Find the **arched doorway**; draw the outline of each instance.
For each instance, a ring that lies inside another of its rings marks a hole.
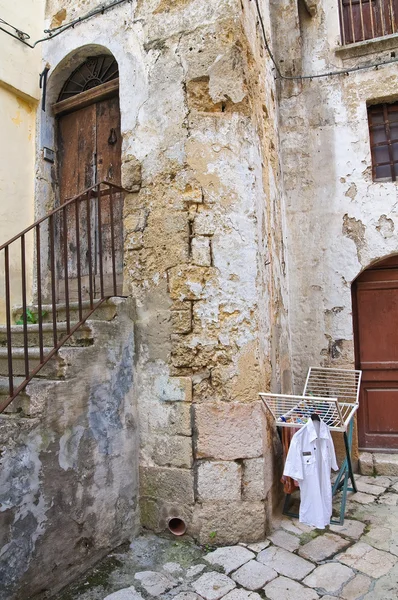
[[[120,118],[118,64],[111,54],[99,54],[85,59],[69,76],[63,85],[57,101],[53,106],[53,112],[56,117],[56,130],[58,201],[61,205],[68,199],[102,181],[107,181],[117,185],[121,185],[121,156],[122,142]],[[69,253],[68,266],[69,292],[72,300],[77,298],[77,267],[75,223],[76,216],[73,209],[68,211],[68,243]],[[104,203],[101,216],[101,234],[105,283],[105,288],[111,287],[112,266],[111,257],[110,206]],[[90,237],[91,250],[94,272],[94,295],[99,286],[98,265],[98,233],[95,226],[96,218],[94,202],[89,218],[94,232]],[[88,274],[88,249],[80,259],[80,271],[85,277],[83,281],[83,297],[87,298],[89,293]],[[122,197],[118,193],[113,199],[113,210],[112,217],[116,230],[122,221]],[[118,274],[122,273],[122,239],[116,239],[116,267]],[[59,273],[58,300],[62,301],[64,287],[62,270],[58,269]],[[83,237],[85,229],[84,220],[88,218],[83,208],[80,218]],[[80,244],[84,247],[87,241],[80,238]],[[59,238],[63,236],[63,227],[60,227]],[[109,252],[105,251],[108,244]]]
[[[352,287],[353,301],[354,337],[356,361],[356,367],[363,370],[363,374],[358,421],[359,447],[365,449],[398,450],[398,254],[372,266],[363,272],[354,282]]]

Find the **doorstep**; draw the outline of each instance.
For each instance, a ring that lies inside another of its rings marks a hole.
[[[359,474],[366,475],[398,476],[398,454],[391,454],[379,452],[361,452],[359,456]]]

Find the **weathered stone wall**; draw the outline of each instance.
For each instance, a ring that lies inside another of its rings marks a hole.
[[[260,389],[290,387],[290,372],[281,175],[278,159],[277,115],[274,79],[263,48],[253,4],[236,0],[212,0],[208,2],[151,0],[127,3],[56,38],[45,47],[45,60],[51,64],[49,93],[55,99],[62,79],[70,73],[78,58],[106,49],[113,53],[119,64],[123,149],[123,185],[132,190],[125,201],[125,292],[137,300],[136,398],[139,407],[141,459],[141,519],[144,526],[163,531],[170,517],[179,516],[187,522],[188,532],[201,540],[225,542],[261,538],[273,500],[274,456],[279,447],[257,401]],[[96,2],[66,3],[53,0],[47,4],[48,24],[61,17],[66,21],[87,11]],[[38,196],[51,202],[55,174],[42,165]],[[51,141],[52,117],[44,117],[41,130]]]
[[[138,462],[139,450],[137,409],[134,400],[134,374],[132,367],[134,352],[133,316],[130,300],[117,303],[118,316],[110,322],[92,321],[83,341],[95,343],[86,347],[63,347],[51,371],[52,381],[40,378],[28,386],[22,412],[12,413],[16,403],[10,405],[9,413],[0,416],[0,600],[20,600],[51,597],[62,587],[77,577],[119,544],[135,536],[139,527],[138,498]]]
[[[392,182],[377,183],[372,181],[367,109],[367,104],[383,100],[394,100],[397,96],[396,64],[349,74],[312,80],[279,82],[280,128],[288,229],[288,246],[292,350],[296,392],[301,392],[304,378],[309,365],[341,366],[350,368],[354,366],[351,283],[362,270],[376,260],[397,252],[398,247],[394,233],[397,223],[397,197],[396,184]],[[283,73],[287,75],[307,75],[373,63],[391,58],[396,39],[358,44],[349,49],[341,48],[338,8],[337,2],[329,0],[314,3],[316,10],[306,11],[305,2],[271,1],[275,54]]]

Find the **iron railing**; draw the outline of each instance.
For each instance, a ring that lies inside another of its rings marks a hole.
[[[341,27],[341,40],[343,45],[367,40],[392,34],[398,32],[398,0],[339,0],[340,19]]]
[[[122,294],[123,208],[123,188],[107,182],[101,182],[70,199],[11,239],[0,247],[0,263],[4,268],[0,275],[4,280],[4,296],[0,299],[5,316],[4,336],[6,341],[6,359],[8,367],[8,396],[0,405],[1,414],[17,396],[79,328],[106,299]],[[22,338],[17,360],[13,355],[14,351],[13,340],[17,330],[12,316],[19,312],[11,306],[20,298],[19,319]],[[29,305],[28,299],[33,282],[33,272],[27,263],[34,256],[34,310]],[[39,352],[36,359],[29,344],[32,322]],[[48,328],[46,321],[50,321],[51,343],[44,344]],[[58,319],[61,303],[64,316],[62,328]],[[16,375],[14,367],[15,360],[19,361]],[[72,321],[71,314],[76,314],[76,320]]]

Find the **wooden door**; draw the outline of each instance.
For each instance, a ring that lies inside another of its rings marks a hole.
[[[121,180],[121,141],[119,99],[114,96],[74,110],[58,118],[58,160],[60,199],[61,203],[102,181],[108,181],[120,186]],[[99,252],[98,203],[93,199],[90,204],[90,250],[87,230],[88,226],[87,207],[84,203],[80,205],[79,213],[80,235],[80,272],[83,278],[83,297],[87,298],[89,294],[89,256],[92,260],[94,293],[97,297],[100,289],[99,278]],[[107,295],[111,295],[112,272],[110,217],[110,198],[101,200],[101,212],[102,254],[105,291]],[[76,244],[76,215],[74,207],[69,207],[67,213],[68,267],[68,276],[71,300],[77,300],[77,274],[78,270]],[[120,194],[114,194],[113,199],[113,216],[116,231],[121,231],[122,215],[122,199]],[[123,243],[122,236],[115,236],[116,257],[116,269],[118,274],[122,274],[122,257]],[[64,297],[64,271],[62,264],[58,264],[59,286],[58,297],[61,301]],[[58,236],[62,247],[65,226],[60,223]]]
[[[365,271],[356,281],[353,286],[353,298],[356,356],[357,367],[363,370],[358,419],[359,446],[364,449],[398,450],[398,269],[397,258],[394,257],[372,269]]]

